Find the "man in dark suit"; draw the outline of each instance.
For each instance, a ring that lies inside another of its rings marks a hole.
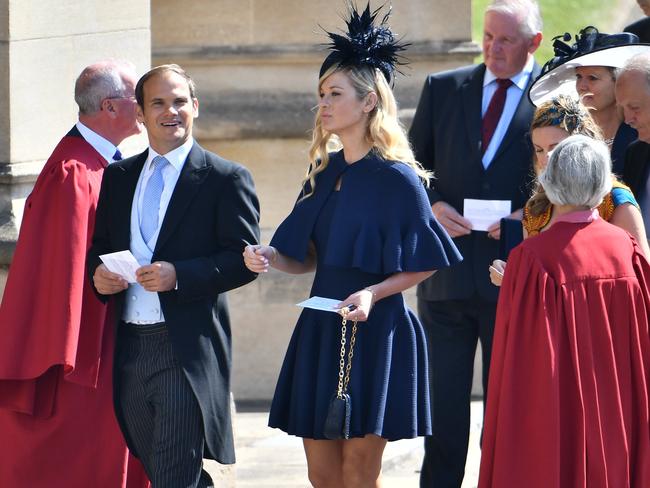
[[[256,278],[244,265],[242,255],[244,246],[259,242],[259,208],[251,176],[245,168],[204,150],[192,138],[192,120],[198,116],[198,104],[192,79],[177,64],[155,67],[142,77],[135,88],[139,119],[147,129],[150,147],[143,153],[110,167],[103,180],[97,212],[97,221],[87,266],[99,295],[104,301],[113,295],[119,331],[114,376],[116,413],[129,447],[142,461],[154,487],[199,487],[214,486],[209,476],[202,468],[202,457],[212,458],[224,464],[235,462],[229,403],[231,354],[230,326],[224,293]],[[123,277],[108,270],[99,255],[129,249],[138,261],[137,283],[128,284]]]
[[[632,57],[620,71],[616,81],[616,100],[618,105],[623,108],[626,123],[638,131],[638,140],[629,145],[625,154],[625,160],[623,174],[624,181],[631,189],[639,203],[645,226],[647,236],[650,229],[650,110],[650,56],[643,54]]]
[[[650,17],[646,17],[650,14],[650,0],[637,0],[638,5],[646,16],[643,18],[625,27],[624,32],[627,32],[635,34],[639,37],[640,42],[645,43],[650,43]]]
[[[541,42],[541,20],[537,4],[530,0],[496,0],[486,9],[483,41],[484,63],[429,76],[425,84],[410,132],[417,160],[427,169],[435,171],[429,196],[435,216],[453,238],[464,258],[462,263],[437,272],[418,287],[418,312],[428,335],[433,435],[425,439],[425,455],[421,476],[421,487],[456,488],[462,484],[468,444],[470,414],[469,409],[474,357],[478,340],[482,340],[483,384],[486,393],[498,289],[490,283],[488,267],[498,254],[499,222],[492,223],[487,232],[473,231],[471,222],[463,216],[465,199],[504,200],[511,202],[512,217],[521,219],[522,208],[527,198],[532,154],[527,134],[534,110],[525,94],[540,70],[531,56]]]

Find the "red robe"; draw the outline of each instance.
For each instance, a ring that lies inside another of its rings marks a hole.
[[[26,203],[19,237],[0,309],[0,483],[0,487],[30,487],[45,486],[53,488],[124,487],[134,488],[149,486],[139,461],[130,458],[113,412],[112,391],[112,372],[114,337],[112,321],[107,319],[107,309],[93,294],[85,272],[85,260],[93,230],[96,206],[106,161],[73,129],[58,145],[44,167]]]
[[[590,223],[559,222],[538,236],[527,239],[510,254],[498,302],[482,448],[479,488],[650,488],[650,432],[648,391],[650,367],[650,266],[628,234],[599,218]]]

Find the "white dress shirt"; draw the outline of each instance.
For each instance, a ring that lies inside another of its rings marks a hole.
[[[195,141],[191,137],[183,145],[168,153],[163,155],[169,163],[163,167],[162,174],[164,185],[160,200],[158,227],[148,242],[144,243],[140,230],[140,219],[142,215],[143,200],[146,186],[154,171],[152,160],[160,155],[150,147],[136,187],[131,216],[131,251],[141,265],[150,264],[151,260],[170,200],[184,164]],[[126,294],[125,305],[122,318],[125,322],[137,324],[147,324],[164,322],[164,317],[157,292],[149,292],[137,283],[130,284]]]
[[[522,70],[522,71],[510,78],[513,84],[508,88],[506,99],[502,113],[494,133],[487,148],[484,153],[482,159],[483,166],[487,169],[494,157],[507,131],[516,110],[525,91],[534,66],[534,58],[531,56]],[[490,70],[486,68],[483,83],[482,108],[482,117],[484,116],[491,100],[497,88],[497,78]]]
[[[170,163],[163,166],[162,173],[164,184],[164,188],[161,194],[158,221],[158,227],[148,243],[150,248],[154,249],[163,220],[170,200],[182,168],[194,142],[192,137],[181,146],[162,156]],[[138,209],[138,215],[142,216],[142,210],[144,194],[144,190],[148,182],[154,171],[152,163],[153,159],[160,155],[149,146],[147,159],[143,168],[136,190]]]
[[[110,164],[110,163],[114,162],[113,157],[117,149],[117,147],[109,141],[89,128],[79,121],[78,120],[76,127],[84,139]]]

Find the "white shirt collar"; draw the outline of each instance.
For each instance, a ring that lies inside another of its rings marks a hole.
[[[175,168],[177,172],[180,172],[194,143],[194,140],[191,136],[187,141],[177,148],[163,155],[171,165],[171,166]],[[160,155],[149,145],[147,160],[144,168],[151,169],[151,163],[155,157]]]
[[[534,65],[534,59],[532,55],[530,55],[526,63],[521,71],[510,78],[514,85],[516,85],[521,91],[525,90],[528,82],[529,77],[533,71]],[[495,81],[497,78],[495,74],[487,67],[484,75],[483,86],[484,87]]]
[[[113,157],[117,149],[117,147],[109,141],[89,128],[79,121],[78,120],[76,127],[84,139],[109,163],[114,162]]]

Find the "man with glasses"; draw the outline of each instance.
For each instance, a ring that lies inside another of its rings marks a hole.
[[[75,81],[75,100],[79,108],[79,120],[59,143],[46,163],[26,201],[21,229],[0,310],[0,427],[3,441],[0,445],[0,486],[60,488],[102,486],[120,488],[135,488],[148,486],[148,482],[140,464],[129,454],[113,413],[111,380],[113,357],[114,331],[105,306],[93,293],[85,273],[85,258],[94,226],[95,213],[103,172],[107,165],[122,158],[118,146],[126,137],[139,133],[134,95],[136,77],[133,65],[119,61],[105,61],[86,67]]]

